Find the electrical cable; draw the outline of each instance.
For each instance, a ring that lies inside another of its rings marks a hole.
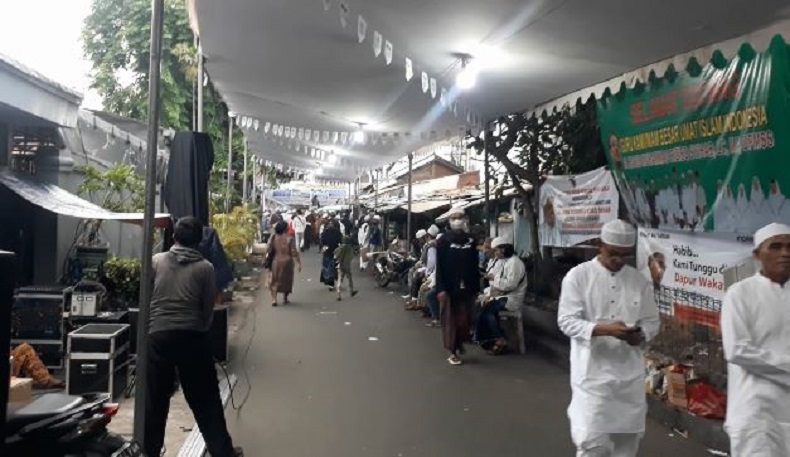
[[[222,371],[225,375],[229,390],[229,395],[232,408],[239,413],[248,400],[250,396],[252,388],[247,362],[248,355],[257,332],[257,322],[258,318],[256,305],[252,304],[253,317],[252,322],[253,326],[241,357],[239,364],[242,370],[247,386],[247,391],[238,406],[235,400],[234,393],[238,383],[235,385],[231,384],[229,373],[225,364],[220,363],[216,361]]]

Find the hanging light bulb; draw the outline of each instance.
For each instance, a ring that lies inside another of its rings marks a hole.
[[[456,78],[456,83],[459,89],[464,90],[468,90],[472,88],[476,85],[477,71],[469,62],[470,58],[464,56],[461,60],[461,69]]]

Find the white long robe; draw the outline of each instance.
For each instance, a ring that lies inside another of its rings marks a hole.
[[[693,185],[683,186],[682,197],[683,212],[685,213],[686,224],[683,229],[689,231],[691,230],[691,224],[693,224],[697,221],[696,206],[697,201],[696,190]]]
[[[655,337],[659,328],[659,317],[652,285],[635,268],[628,266],[616,273],[609,272],[597,258],[573,268],[563,280],[558,316],[559,327],[571,340],[571,377],[572,399],[568,412],[572,429],[597,433],[640,433],[644,432],[647,407],[644,385],[645,371],[643,348],[630,346],[625,342],[612,337],[592,337],[594,327],[599,324],[621,321],[628,325],[640,325],[648,341]]]
[[[759,274],[732,285],[725,295],[722,306],[721,323],[723,346],[728,366],[728,404],[725,428],[730,435],[733,446],[733,457],[771,456],[790,456],[790,330],[790,312],[790,282],[782,286]]]
[[[766,202],[766,206],[770,212],[770,220],[767,220],[766,223],[777,222],[788,224],[790,221],[790,202],[780,193],[775,194],[771,194]]]
[[[749,210],[750,214],[748,227],[749,232],[753,232],[767,224],[767,221],[771,218],[769,213],[770,209],[767,205],[766,199],[762,189],[752,187],[749,204],[750,208]]]
[[[735,227],[733,226],[735,211],[735,202],[731,195],[721,194],[714,210],[714,230],[718,232],[735,232]]]

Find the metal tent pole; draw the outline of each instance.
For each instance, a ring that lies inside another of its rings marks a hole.
[[[204,92],[204,80],[205,76],[204,63],[204,58],[202,52],[202,46],[198,39],[198,60],[197,89],[197,132],[204,132],[203,104]]]
[[[412,175],[413,157],[413,153],[409,153],[408,158],[408,187],[407,196],[408,200],[407,217],[407,245],[409,250],[411,250],[412,242]]]
[[[152,278],[153,231],[154,227],[157,161],[160,107],[160,94],[161,78],[160,71],[163,27],[164,0],[152,0],[151,38],[150,47],[148,107],[149,106],[147,144],[144,218],[143,223],[143,244],[141,264],[141,278]],[[147,372],[148,351],[147,346],[151,298],[153,281],[144,280],[140,282],[139,313],[137,343],[137,354],[136,377],[138,384],[135,395],[134,420],[134,438],[145,447],[145,439],[146,404],[148,397]]]
[[[484,130],[484,173],[485,211],[486,237],[491,237],[491,209],[489,192],[490,194],[490,161],[488,149],[491,133],[489,130],[489,123],[486,122]]]
[[[373,176],[374,182],[374,212],[378,212],[378,170],[374,170],[374,178]]]
[[[233,134],[233,120],[235,116],[233,112],[228,112],[228,158],[227,171],[226,188],[225,211],[226,213],[230,213],[231,198],[232,180],[233,166],[232,168],[233,156],[232,144]]]
[[[244,146],[243,157],[244,161],[243,170],[243,188],[242,201],[245,206],[248,202],[248,179],[247,175],[248,169],[248,144],[245,139]]]

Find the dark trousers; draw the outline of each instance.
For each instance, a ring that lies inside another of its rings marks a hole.
[[[504,338],[505,334],[500,322],[499,313],[505,309],[507,298],[501,298],[488,303],[485,307],[481,307],[480,315],[478,316],[475,328],[475,340],[483,346],[491,343],[500,338]]]
[[[438,294],[435,287],[429,290],[425,295],[425,299],[428,305],[431,317],[435,320],[440,320],[440,305],[438,299]]]
[[[232,441],[227,429],[222,402],[220,397],[218,379],[212,356],[211,343],[207,332],[179,331],[163,331],[150,334],[148,340],[148,370],[147,374],[148,394],[146,406],[145,449],[146,455],[154,457],[159,456],[164,442],[165,432],[171,397],[177,369],[185,397],[204,439],[207,449],[212,457],[233,457]]]

